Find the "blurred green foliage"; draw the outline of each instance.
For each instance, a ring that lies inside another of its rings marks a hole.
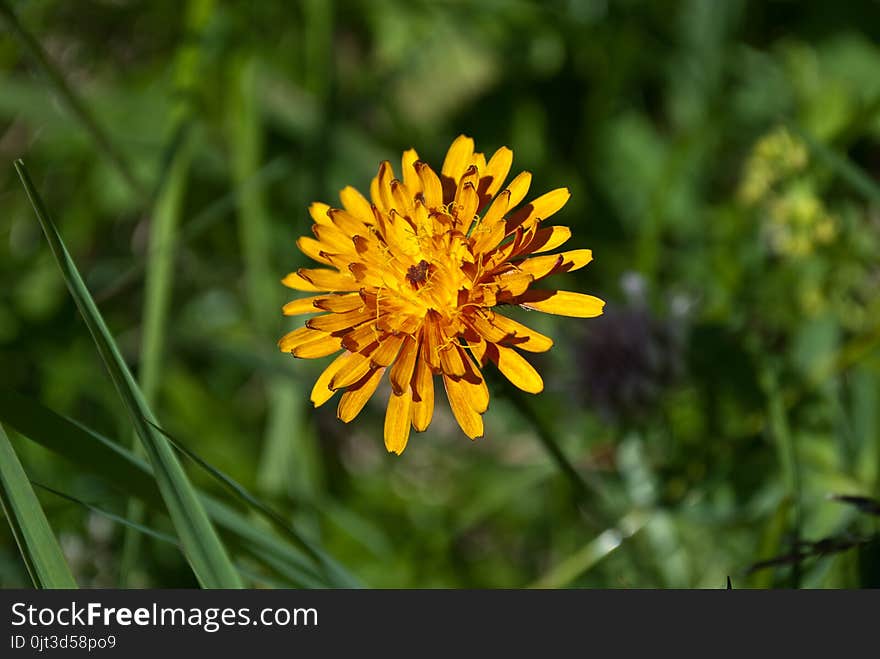
[[[12,160],[24,157],[126,358],[138,372],[153,360],[152,406],[168,431],[281,511],[370,587],[722,587],[729,574],[735,587],[853,587],[877,585],[877,518],[827,497],[832,494],[880,497],[880,75],[880,9],[875,2],[572,0],[422,0],[183,3],[134,0],[8,2],[45,54],[51,73],[4,22],[0,50],[0,369],[4,385],[129,446],[133,435],[13,171]],[[441,400],[432,426],[397,459],[382,447],[382,394],[349,426],[335,420],[334,403],[312,411],[306,396],[323,365],[276,355],[275,338],[292,325],[279,311],[290,296],[277,280],[306,261],[293,244],[310,226],[306,206],[315,199],[334,203],[343,185],[366,189],[380,159],[397,160],[410,145],[436,165],[459,132],[474,136],[479,150],[514,149],[514,169],[533,171],[535,192],[568,185],[574,196],[556,221],[573,227],[572,246],[592,248],[596,261],[565,284],[608,300],[608,314],[601,319],[527,318],[557,341],[553,350],[534,359],[548,386],[540,397],[513,398],[495,381],[484,438],[473,444],[461,434]],[[40,498],[81,585],[195,586],[175,547],[144,536],[134,564],[122,563],[124,529],[77,504],[41,491]],[[12,441],[31,478],[119,515],[130,513],[126,495],[12,432]],[[9,529],[0,527],[0,586],[29,583]],[[875,540],[818,556],[799,548],[827,537]],[[150,303],[145,280],[157,277],[166,296]],[[209,491],[222,491],[206,474],[191,469],[192,479]],[[152,511],[145,522],[167,533],[169,521]],[[748,573],[749,565],[787,555],[790,559]],[[152,351],[141,346],[146,333],[158,331]],[[94,126],[70,102],[78,98]]]

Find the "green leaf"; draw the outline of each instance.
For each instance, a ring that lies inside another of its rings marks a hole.
[[[0,426],[0,502],[8,520],[25,564],[35,586],[39,588],[63,589],[78,587],[62,554],[61,550],[23,468],[2,426]]]
[[[20,434],[73,463],[84,472],[95,475],[124,495],[137,497],[154,509],[164,510],[164,505],[149,465],[130,451],[87,427],[58,414],[32,399],[0,386],[0,420],[17,430]],[[215,498],[200,492],[199,496],[210,518],[246,551],[264,562],[271,558],[271,566],[290,579],[293,586],[307,586],[316,581],[323,587],[360,588],[359,582],[325,552],[319,550],[324,564],[333,568],[325,579],[318,578],[316,569],[295,547],[268,529],[255,525],[251,520]],[[293,575],[302,575],[302,580],[293,580]]]
[[[132,521],[95,505],[41,483],[33,481],[34,485],[58,497],[79,505],[90,511],[122,525],[137,532],[151,537],[161,542],[174,545],[180,548],[177,538],[137,522]]]
[[[291,527],[286,519],[252,494],[243,486],[220,470],[214,467],[159,426],[153,426],[168,439],[175,448],[189,458],[242,501],[268,520],[282,535],[290,539],[292,543],[318,565],[329,571],[333,571],[334,567],[327,557],[316,550],[308,540]]]
[[[164,543],[172,545],[180,549],[180,544],[177,538],[140,523],[133,521],[109,511],[101,507],[37,482],[33,482],[34,485],[70,502],[77,504],[120,525],[137,533],[145,535]],[[299,571],[293,566],[283,561],[279,561],[268,555],[264,561],[272,566],[283,575],[290,578],[286,581],[280,582],[254,572],[238,564],[237,569],[242,576],[253,583],[276,588],[287,588],[291,583],[317,588],[326,587],[325,583],[318,581],[315,576],[305,571]]]
[[[118,488],[121,493],[134,495],[154,507],[163,508],[163,503],[150,469],[144,461],[112,441],[76,422],[58,414],[39,403],[10,389],[0,386],[0,421],[15,429],[26,438],[67,459],[88,472],[103,477]]]
[[[30,178],[20,159],[15,166],[69,289],[100,353],[152,465],[157,483],[194,574],[203,588],[241,588],[242,583],[204,509],[168,442],[147,421],[155,420],[120,353],[107,327]]]

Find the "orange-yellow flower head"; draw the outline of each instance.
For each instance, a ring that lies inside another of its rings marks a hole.
[[[310,397],[315,406],[321,406],[342,389],[337,414],[344,423],[356,418],[388,370],[391,387],[384,427],[386,449],[401,454],[407,443],[411,427],[422,432],[430,425],[434,406],[434,376],[440,375],[454,416],[465,433],[473,439],[483,436],[482,415],[488,407],[489,393],[481,370],[490,360],[516,387],[534,394],[543,390],[543,379],[519,351],[540,352],[550,349],[553,340],[492,309],[501,304],[581,318],[600,316],[605,302],[587,294],[532,287],[551,274],[573,271],[591,262],[591,250],[581,249],[546,255],[569,239],[572,231],[562,226],[542,226],[542,222],[561,209],[570,197],[567,188],[556,189],[520,206],[528,191],[531,175],[523,171],[502,190],[512,163],[512,150],[502,146],[489,160],[474,151],[473,139],[460,135],[451,145],[439,175],[411,149],[402,154],[402,178],[396,178],[390,162],[382,162],[370,188],[370,201],[350,186],[340,191],[342,209],[315,202],[310,206],[314,237],[301,237],[297,244],[304,254],[327,267],[297,270],[281,280],[290,288],[319,294],[290,302],[283,307],[284,315],[319,314],[278,341],[281,350],[302,358],[320,358],[342,351],[318,378]]]

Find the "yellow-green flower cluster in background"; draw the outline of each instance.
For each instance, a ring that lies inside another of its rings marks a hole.
[[[774,253],[787,257],[798,258],[811,254],[817,247],[831,243],[838,234],[838,220],[825,206],[808,171],[809,157],[806,145],[786,128],[781,126],[760,139],[754,147],[746,165],[739,193],[742,202],[757,209],[761,218],[763,234]]]
[[[816,194],[811,184],[803,181],[794,181],[778,195],[771,195],[766,202],[767,206],[764,228],[771,248],[778,254],[794,257],[808,256],[818,246],[831,243],[837,234],[837,222],[834,216],[828,212],[822,200]]]
[[[785,127],[780,127],[760,138],[754,146],[747,162],[739,192],[740,200],[749,205],[754,205],[764,201],[771,195],[775,186],[779,183],[805,170],[809,161],[807,147]]]

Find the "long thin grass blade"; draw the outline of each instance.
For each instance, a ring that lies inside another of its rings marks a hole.
[[[648,522],[648,516],[640,511],[634,511],[626,515],[615,527],[607,529],[588,543],[580,550],[554,567],[529,587],[540,589],[549,589],[566,587],[619,547],[624,541],[639,531]]]
[[[58,497],[79,505],[86,509],[121,525],[127,528],[165,543],[180,547],[180,543],[175,537],[152,528],[143,524],[132,521],[94,504],[89,503],[74,496],[60,491],[49,486],[32,480],[33,485],[50,493]]]
[[[85,426],[58,414],[39,403],[12,390],[0,386],[0,422],[6,423],[28,439],[37,443],[74,464],[83,472],[94,475],[127,496],[136,496],[153,509],[164,510],[164,505],[149,464],[120,445]],[[321,555],[323,563],[333,568],[324,579],[317,577],[317,568],[293,546],[275,533],[255,525],[251,520],[215,498],[200,492],[200,499],[209,516],[230,540],[234,539],[239,547],[260,559],[269,555],[280,565],[285,565],[285,575],[301,574],[310,576],[309,581],[319,580],[322,587],[357,588],[361,584],[323,550],[316,549]],[[307,586],[306,580],[291,585]]]
[[[169,440],[174,447],[203,469],[242,501],[259,513],[270,522],[284,535],[290,538],[296,546],[319,565],[323,563],[323,557],[313,548],[309,542],[290,526],[287,520],[252,494],[243,486],[220,470],[214,467],[159,426],[153,426]]]
[[[23,468],[2,426],[0,426],[0,502],[8,520],[31,579],[37,588],[57,589],[76,588],[77,584],[62,554],[61,550]]]
[[[112,485],[119,486],[120,492],[134,495],[153,506],[163,507],[162,499],[148,464],[143,460],[109,439],[74,421],[56,413],[43,405],[10,389],[0,386],[0,422],[4,423],[28,439],[75,464],[87,472],[102,477]]]
[[[22,162],[17,160],[15,166],[69,289],[90,332],[119,394],[123,401],[152,465],[158,486],[193,571],[200,584],[206,588],[240,588],[242,583],[195,492],[167,441],[146,420],[156,420],[144,400],[103,319],[81,277]]]
[[[60,498],[80,506],[115,523],[122,525],[126,530],[146,536],[163,543],[171,545],[181,549],[180,542],[175,537],[157,530],[144,524],[136,522],[111,512],[97,505],[85,501],[77,497],[60,491],[41,483],[32,481],[33,485],[49,492]],[[314,578],[306,573],[300,581],[291,581],[279,582],[254,572],[238,564],[236,566],[243,578],[252,583],[277,588],[283,588],[290,587],[291,583],[302,586],[315,583]],[[282,574],[289,574],[293,572],[288,566],[282,565]],[[311,587],[321,588],[323,584],[319,583]]]

